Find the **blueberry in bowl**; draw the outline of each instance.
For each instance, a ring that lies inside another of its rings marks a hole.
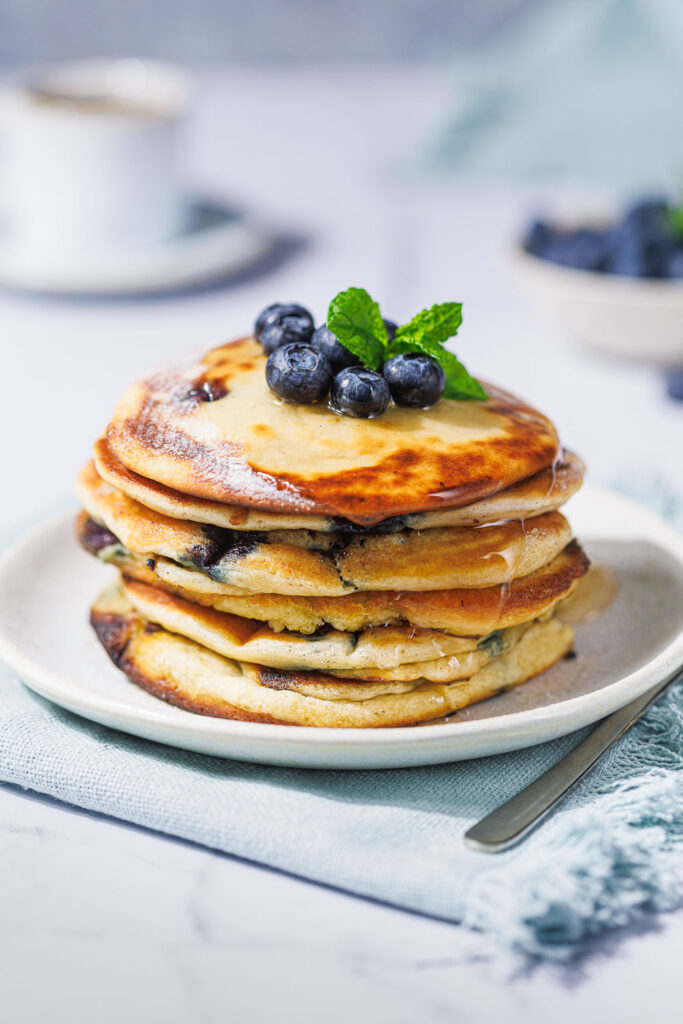
[[[683,365],[677,367],[673,367],[668,370],[666,380],[666,388],[668,397],[676,401],[683,402]]]
[[[662,198],[646,198],[632,204],[621,215],[613,216],[598,224],[586,223],[564,224],[556,220],[534,220],[523,239],[523,247],[526,252],[555,264],[585,271],[612,273],[645,278],[666,278],[679,276],[679,254],[683,252],[683,211]]]
[[[534,301],[555,317],[561,327],[603,351],[665,365],[679,365],[683,357],[683,208],[657,196],[643,198],[617,213],[593,214],[549,217],[531,222],[513,254],[513,269],[520,284]]]

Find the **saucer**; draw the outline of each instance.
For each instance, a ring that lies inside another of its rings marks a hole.
[[[211,201],[198,199],[188,202],[184,231],[158,245],[125,250],[68,253],[24,248],[7,234],[0,233],[0,285],[17,290],[59,295],[118,296],[164,292],[208,284],[246,269],[267,255],[274,243],[274,238],[248,217],[224,205]]]

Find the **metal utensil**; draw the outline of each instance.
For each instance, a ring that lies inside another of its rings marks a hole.
[[[464,837],[466,845],[480,852],[501,852],[517,844],[538,826],[568,792],[590,769],[597,761],[638,719],[663,692],[675,683],[683,680],[683,665],[679,667],[675,672],[640,697],[605,718],[584,741],[536,780],[468,830]]]

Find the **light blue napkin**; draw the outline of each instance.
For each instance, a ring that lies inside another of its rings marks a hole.
[[[439,133],[426,162],[433,168],[469,175],[519,179],[568,177],[627,192],[642,188],[675,188],[683,186],[683,137],[678,129],[683,88],[683,5],[680,0],[557,0],[538,6],[494,44],[470,56],[459,55],[456,65],[458,74],[452,117]]]
[[[59,799],[359,894],[457,922],[479,934],[471,949],[481,957],[483,942],[491,953],[561,959],[580,951],[587,937],[635,920],[649,912],[672,909],[681,902],[683,830],[683,692],[680,688],[661,700],[582,784],[552,819],[520,847],[497,857],[466,850],[461,837],[470,825],[554,763],[583,737],[585,731],[532,749],[493,758],[434,767],[378,772],[307,771],[261,767],[184,752],[93,725],[31,694],[5,670],[0,667],[0,779]],[[683,503],[655,481],[631,473],[629,490],[643,488],[670,517],[683,524]]]

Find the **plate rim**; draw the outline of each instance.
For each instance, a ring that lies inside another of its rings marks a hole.
[[[603,688],[552,704],[468,722],[424,724],[412,728],[388,727],[377,729],[310,727],[289,724],[255,723],[197,715],[165,704],[161,707],[116,706],[120,700],[90,689],[28,655],[11,639],[0,618],[0,659],[32,690],[56,704],[84,717],[127,733],[140,736],[131,725],[158,727],[174,733],[176,742],[168,738],[144,737],[186,749],[198,749],[181,741],[201,738],[240,743],[248,739],[289,751],[305,749],[312,751],[330,750],[331,755],[370,748],[377,754],[413,750],[418,756],[421,748],[435,747],[448,754],[440,760],[458,760],[463,753],[455,739],[485,741],[501,731],[516,743],[504,749],[517,749],[546,741],[553,736],[526,738],[520,742],[517,733],[549,728],[556,737],[574,731],[627,704],[666,676],[683,661],[683,618],[679,632],[650,661]],[[656,528],[658,542],[683,566],[683,537],[676,528],[651,510],[613,490],[590,482],[584,484],[582,500],[593,496],[617,502],[648,524],[650,538]],[[48,530],[70,529],[74,512],[62,512],[45,519],[15,539],[0,554],[0,587],[11,563]],[[166,716],[168,711],[180,712],[175,722]],[[97,713],[108,716],[109,722],[93,716]],[[463,757],[484,756],[475,750]],[[216,756],[239,757],[234,751]],[[561,723],[572,720],[564,730]],[[110,724],[115,714],[118,725]],[[596,712],[596,702],[603,709]],[[253,761],[264,761],[256,755]]]

